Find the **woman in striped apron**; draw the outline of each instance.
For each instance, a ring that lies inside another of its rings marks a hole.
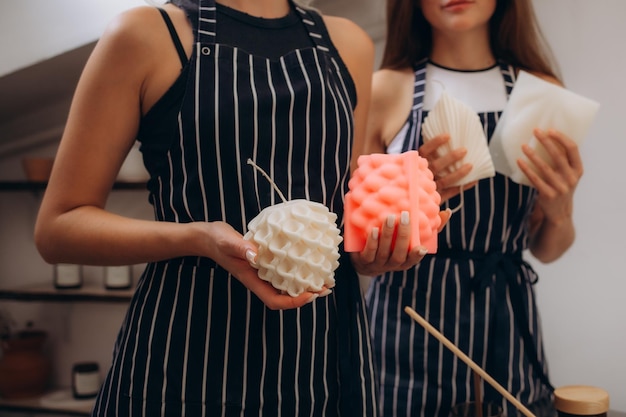
[[[500,174],[465,186],[464,191],[450,185],[468,173],[472,166],[464,164],[453,174],[442,176],[447,167],[461,160],[466,151],[457,148],[446,157],[437,157],[436,149],[449,139],[443,134],[424,146],[421,136],[422,123],[443,90],[472,107],[479,115],[487,137],[491,135],[510,94],[518,69],[531,71],[553,82],[558,83],[541,45],[530,0],[479,0],[463,3],[431,0],[388,0],[388,38],[381,70],[375,74],[372,94],[371,125],[366,144],[368,152],[402,152],[416,148],[427,158],[446,206],[459,208],[439,235],[438,252],[425,257],[418,266],[401,272],[383,274],[374,279],[367,295],[376,368],[380,378],[379,402],[382,416],[448,417],[452,405],[475,400],[475,390],[470,368],[402,311],[405,306],[411,306],[525,405],[550,404],[551,389],[533,288],[538,277],[521,255],[527,248],[541,262],[550,262],[562,255],[573,242],[574,234],[571,211],[574,190],[583,171],[578,149],[572,141],[558,132],[537,132],[537,140],[545,146],[556,163],[554,169],[539,162],[533,152],[525,149],[526,156],[539,167],[536,173],[521,162],[520,167],[533,183],[533,187],[521,185]],[[499,403],[507,416],[517,415],[517,410],[488,384],[482,383],[483,400]]]
[[[97,46],[81,79],[38,221],[37,241],[42,254],[48,261],[102,264],[131,264],[147,262],[117,339],[110,368],[94,407],[93,416],[375,416],[377,411],[372,358],[365,307],[355,271],[344,253],[336,273],[336,287],[320,294],[306,293],[296,298],[280,294],[258,276],[249,263],[256,248],[242,237],[249,223],[262,209],[281,201],[269,182],[245,162],[250,159],[268,173],[287,199],[307,199],[325,204],[341,221],[354,140],[362,140],[373,64],[373,45],[365,33],[346,19],[326,17],[286,0],[251,0],[216,4],[214,0],[188,0],[165,5],[161,11],[147,6],[125,12],[109,27]],[[139,139],[150,178],[148,187],[157,222],[134,220],[107,213],[103,206],[118,169],[135,138]]]

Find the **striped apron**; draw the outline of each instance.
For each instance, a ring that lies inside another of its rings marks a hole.
[[[411,306],[524,404],[529,404],[551,395],[546,366],[543,356],[541,334],[532,285],[537,279],[533,270],[522,258],[522,251],[527,248],[528,233],[527,226],[536,193],[532,188],[515,183],[498,173],[495,177],[482,180],[462,196],[453,197],[448,203],[450,207],[463,207],[451,217],[445,229],[440,233],[437,254],[427,256],[415,267],[406,271],[385,274],[374,279],[367,295],[376,368],[381,382],[379,397],[381,416],[401,416],[448,417],[452,405],[474,399],[472,370],[402,311],[405,306]],[[426,61],[416,65],[413,105],[402,150],[418,149],[421,144],[421,124],[427,113],[422,107],[425,89]],[[516,415],[515,408],[485,383],[483,387],[484,399],[498,402],[509,415]],[[500,113],[479,113],[487,138],[492,135]],[[499,65],[509,95],[514,83],[514,69],[506,64]]]
[[[188,257],[149,264],[140,280],[115,346],[112,364],[95,405],[94,416],[376,416],[372,355],[365,308],[355,271],[343,253],[333,293],[299,309],[273,312],[212,259]],[[235,47],[216,43],[216,10],[214,0],[200,0],[197,21],[192,22],[196,41],[190,63],[190,72],[175,135],[168,150],[151,150],[146,164],[151,174],[149,189],[157,220],[170,222],[225,221],[244,234],[249,221],[265,207],[281,201],[266,179],[245,162],[250,158],[266,171],[288,199],[307,199],[325,204],[343,222],[343,197],[347,189],[356,97],[353,82],[330,42],[319,14],[296,7],[315,46],[294,51],[274,61],[251,55]]]

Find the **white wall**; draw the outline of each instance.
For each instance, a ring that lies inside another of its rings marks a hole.
[[[0,76],[7,74],[24,67],[93,41],[98,38],[111,18],[121,11],[136,5],[146,4],[144,0],[34,0],[22,1],[0,0],[0,49],[2,56],[0,63]]]
[[[540,276],[537,290],[543,321],[547,353],[555,385],[590,384],[609,390],[612,408],[626,411],[626,302],[626,273],[622,262],[626,257],[626,217],[626,176],[624,172],[626,149],[626,126],[624,114],[626,51],[623,42],[626,38],[626,2],[622,0],[534,0],[544,31],[561,65],[566,87],[599,102],[601,107],[595,123],[581,148],[585,171],[576,193],[575,220],[577,224],[577,239],[573,247],[561,260],[548,266],[536,265]]]

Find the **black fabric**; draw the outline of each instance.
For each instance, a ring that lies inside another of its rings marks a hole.
[[[217,11],[218,15],[216,39],[218,43],[237,47],[244,50],[252,55],[265,57],[271,59],[276,59],[294,50],[313,46],[307,31],[301,21],[292,8],[287,16],[276,19],[265,19],[252,16],[222,5],[217,4]]]
[[[455,250],[444,247],[438,250],[438,255],[458,259],[473,260],[478,263],[477,272],[472,278],[472,287],[474,291],[483,291],[487,286],[492,285],[491,278],[497,269],[501,268],[505,272],[507,279],[505,283],[497,282],[496,294],[500,294],[501,300],[506,298],[503,292],[507,290],[504,285],[508,286],[513,307],[516,312],[516,323],[523,339],[526,354],[536,373],[548,389],[553,392],[554,388],[548,377],[544,372],[533,340],[529,330],[529,324],[525,310],[524,303],[516,277],[520,265],[524,264],[529,271],[534,271],[531,265],[524,260],[521,252],[513,253],[492,252],[486,254]],[[500,384],[505,384],[506,373],[499,380]],[[535,274],[535,280],[530,284],[535,284],[537,279]]]
[[[216,3],[218,13],[216,41],[221,44],[225,44],[243,49],[252,55],[273,59],[281,56],[292,50],[305,48],[313,45],[306,29],[292,7],[288,15],[278,19],[264,19],[255,17]],[[137,137],[138,141],[143,142],[149,140],[151,144],[160,149],[169,147],[172,134],[183,97],[188,73],[187,60],[186,55],[183,68],[179,77],[170,88],[147,113],[142,119]],[[197,9],[198,0],[173,0],[171,3],[185,10],[190,21],[194,22],[198,20]],[[180,57],[181,55],[179,48],[180,40],[174,29],[168,24],[169,16],[165,20]],[[337,51],[331,48],[331,53],[338,55]],[[242,38],[242,33],[249,34]],[[324,25],[318,25],[322,30]]]
[[[184,68],[188,61],[184,48],[181,41],[169,16],[166,11],[159,7],[158,9],[162,16],[165,22],[171,37],[180,59],[182,68],[183,66]]]

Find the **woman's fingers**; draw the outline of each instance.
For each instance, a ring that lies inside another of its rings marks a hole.
[[[535,129],[534,134],[550,159],[550,164],[534,149],[528,145],[522,145],[522,149],[529,161],[519,160],[518,165],[534,186],[547,197],[554,195],[567,193],[576,186],[583,172],[582,160],[576,143],[560,132],[553,130],[545,132],[539,129]]]

